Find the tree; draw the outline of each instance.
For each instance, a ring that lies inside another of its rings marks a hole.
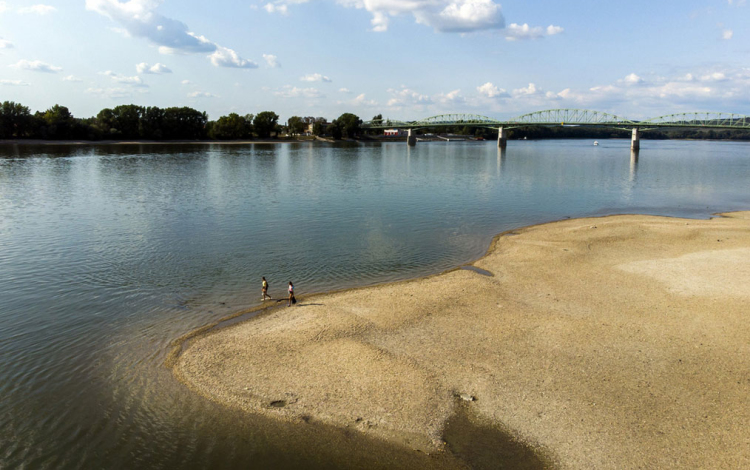
[[[143,112],[143,107],[131,104],[129,105],[122,105],[115,107],[112,111],[115,123],[114,127],[120,132],[122,138],[132,139],[140,137],[140,123]]]
[[[289,132],[293,135],[298,135],[304,133],[307,127],[307,125],[302,117],[296,116],[292,116],[288,121]]]
[[[343,130],[341,126],[336,119],[328,126],[327,131],[327,133],[332,137],[335,139],[341,139],[343,135]]]
[[[384,121],[381,113],[373,117],[371,121],[373,125],[374,125],[378,126],[383,124]],[[365,131],[366,134],[373,135],[377,135],[382,134],[382,129],[370,129]]]
[[[279,116],[276,113],[268,111],[264,111],[255,116],[253,121],[253,125],[259,138],[269,138],[271,134],[276,128]]]
[[[208,120],[208,116],[205,112],[201,112],[189,107],[172,107],[164,109],[164,115],[162,129],[164,139],[200,139],[205,137]]]
[[[18,103],[6,101],[0,105],[0,138],[25,137],[31,131],[32,117],[29,108]]]
[[[157,107],[147,107],[142,109],[139,124],[139,134],[140,138],[159,140],[163,138],[163,132],[162,128],[164,120],[165,111]]]
[[[316,136],[319,136],[323,134],[323,123],[319,121],[315,121],[313,124],[312,130],[312,134]]]
[[[341,134],[337,137],[329,127],[329,133],[335,138],[341,138],[341,136],[345,136],[348,138],[352,138],[360,134],[362,121],[359,117],[351,113],[343,113],[338,119],[334,120],[331,126],[339,129],[336,132]]]
[[[116,135],[120,131],[115,128],[116,124],[115,116],[113,110],[108,108],[104,108],[97,115],[95,121],[96,125],[102,132],[105,136],[109,136]]]
[[[224,140],[245,139],[251,137],[252,127],[246,118],[235,113],[232,113],[227,116],[223,116],[213,123],[208,136],[213,139]]]
[[[56,104],[43,113],[37,113],[37,117],[40,118],[41,129],[40,130],[40,137],[47,139],[68,139],[72,137],[75,123],[72,115],[67,107]]]

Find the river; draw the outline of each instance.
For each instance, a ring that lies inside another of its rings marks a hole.
[[[750,143],[643,140],[639,157],[631,156],[628,140],[559,141],[512,141],[502,153],[493,142],[420,143],[412,149],[402,143],[369,144],[9,146],[0,147],[0,468],[285,468],[368,467],[375,443],[358,455],[357,436],[308,432],[302,435],[288,425],[226,410],[188,392],[163,364],[171,341],[195,329],[260,303],[260,277],[267,277],[273,297],[283,296],[287,280],[295,283],[297,295],[381,283],[436,273],[474,260],[484,253],[494,235],[505,230],[570,217],[633,213],[705,218],[716,212],[750,209]],[[384,447],[385,454],[397,456],[400,451]]]

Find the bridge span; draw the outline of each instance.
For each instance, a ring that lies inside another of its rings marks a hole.
[[[641,131],[656,129],[713,129],[750,130],[750,117],[740,114],[716,112],[691,112],[665,115],[644,120],[632,120],[609,113],[582,109],[552,109],[525,114],[506,121],[496,120],[485,116],[470,114],[445,114],[414,121],[403,121],[386,119],[366,122],[361,126],[366,129],[383,129],[392,128],[408,130],[407,143],[412,146],[416,144],[416,129],[461,126],[491,128],[498,128],[498,146],[504,149],[507,145],[507,130],[518,128],[541,127],[581,127],[632,130],[631,145],[632,150],[639,150]]]

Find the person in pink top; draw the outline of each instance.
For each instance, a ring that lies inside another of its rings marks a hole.
[[[294,288],[293,284],[290,280],[289,282],[288,289],[289,296],[288,301],[288,307],[289,307],[294,303],[296,303],[296,300],[294,296]]]

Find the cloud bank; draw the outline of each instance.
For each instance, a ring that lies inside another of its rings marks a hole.
[[[173,71],[163,64],[157,63],[151,66],[147,63],[143,62],[136,65],[136,70],[138,74],[169,74]]]
[[[123,2],[116,0],[86,0],[86,9],[100,14],[119,24],[130,36],[144,38],[159,46],[159,51],[164,54],[194,54],[202,53],[206,54],[213,65],[219,67],[248,68],[256,68],[257,64],[241,57],[233,50],[219,45],[191,31],[186,24],[174,19],[166,17],[155,11],[163,0],[130,0]]]
[[[25,70],[37,72],[48,73],[56,73],[62,70],[62,68],[57,66],[52,65],[38,60],[31,61],[25,60],[21,60],[15,64],[10,65],[10,67],[16,68],[21,70]]]

